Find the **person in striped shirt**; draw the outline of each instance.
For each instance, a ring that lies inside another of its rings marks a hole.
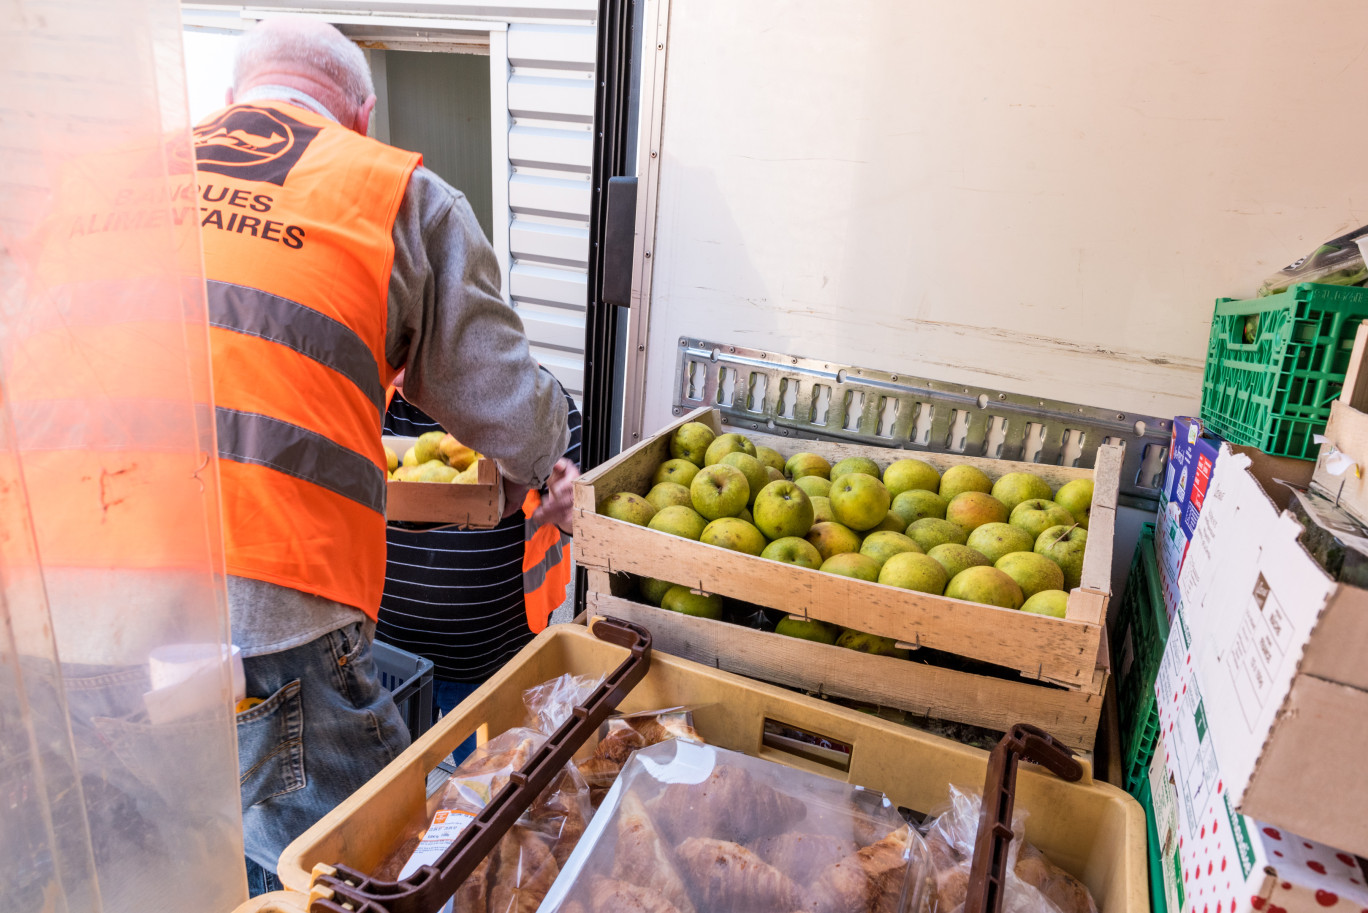
[[[520,509],[491,529],[444,528],[419,532],[389,527],[386,575],[376,632],[377,639],[424,657],[434,662],[434,718],[451,710],[529,642],[535,635],[524,595],[524,558],[526,542],[531,533],[526,513]],[[566,403],[569,443],[564,455],[569,469],[541,491],[542,505],[533,515],[536,522],[547,516],[569,535],[570,483],[578,473],[582,419],[571,397],[560,387]],[[440,425],[404,398],[400,389],[393,397],[384,421],[385,434],[414,437],[426,432],[442,430]],[[459,756],[474,746],[468,742]],[[542,618],[537,630],[547,622]]]

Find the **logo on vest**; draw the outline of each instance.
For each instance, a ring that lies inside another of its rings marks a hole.
[[[247,180],[266,182],[281,186],[308,146],[319,133],[321,128],[302,123],[278,111],[250,106],[234,106],[218,117],[194,128],[195,156],[198,169]]]

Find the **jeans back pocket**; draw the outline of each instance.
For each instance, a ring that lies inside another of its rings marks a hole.
[[[300,680],[294,680],[281,688],[264,701],[236,715],[236,721],[242,806],[244,810],[270,798],[303,788],[307,782],[304,761],[303,731],[304,723]]]

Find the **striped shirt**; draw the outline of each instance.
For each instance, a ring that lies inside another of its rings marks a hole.
[[[447,529],[418,532],[389,529],[386,576],[376,631],[377,639],[434,661],[436,678],[469,683],[483,682],[534,637],[527,625],[523,593],[524,513],[520,510],[490,530]],[[442,428],[396,392],[383,424],[386,435],[414,436]],[[570,437],[565,456],[579,465],[582,418],[569,395],[565,393]]]

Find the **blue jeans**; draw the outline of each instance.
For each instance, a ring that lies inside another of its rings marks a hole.
[[[381,686],[371,652],[371,640],[361,623],[354,623],[292,650],[244,659],[248,697],[264,697],[264,701],[236,716],[243,825],[250,880],[254,894],[279,882],[261,875],[273,874],[280,855],[287,845],[384,767],[409,745],[410,735],[388,691]]]
[[[452,710],[462,701],[480,687],[481,683],[466,683],[434,678],[433,711],[433,723]],[[453,762],[458,765],[476,748],[477,736],[473,734],[453,752]]]

